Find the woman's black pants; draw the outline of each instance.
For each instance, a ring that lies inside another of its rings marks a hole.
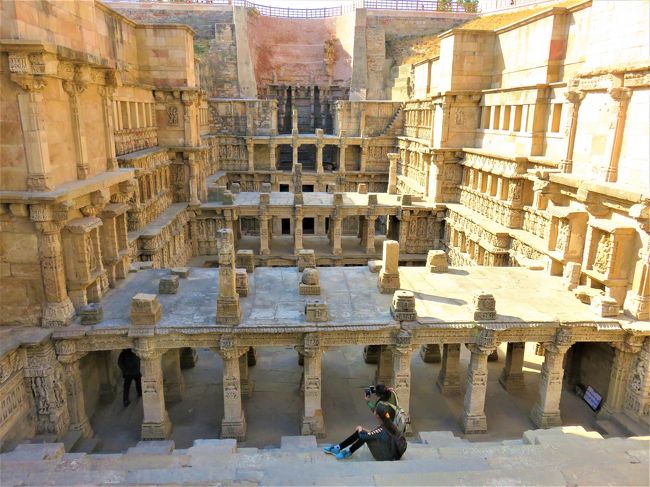
[[[366,442],[359,437],[359,434],[356,430],[352,435],[347,438],[340,443],[339,442],[339,446],[341,450],[348,447],[351,454],[360,448]]]

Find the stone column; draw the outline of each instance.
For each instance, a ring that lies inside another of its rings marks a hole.
[[[201,204],[198,195],[198,181],[199,171],[198,164],[194,162],[195,160],[194,154],[190,154],[188,157],[189,164],[188,164],[190,176],[189,177],[189,187],[190,199],[189,204],[193,206],[197,206]]]
[[[560,161],[559,167],[563,173],[572,173],[572,164],[576,133],[579,109],[581,101],[584,99],[585,93],[580,91],[568,91],[564,94],[569,103],[568,108],[567,123],[565,131],[565,136],[567,140],[567,147],[564,159]]]
[[[64,375],[63,368],[57,360],[52,342],[48,340],[40,344],[26,347],[26,357],[27,361],[24,373],[28,381],[36,408],[37,434],[54,434],[59,441],[68,430],[70,420],[67,406]]]
[[[151,338],[139,338],[136,343],[135,352],[140,359],[140,365],[142,376],[142,387],[143,421],[141,431],[141,440],[161,440],[168,439],[171,433],[172,425],[169,419],[165,404],[162,365],[161,360],[164,350],[154,349],[155,343]]]
[[[76,352],[76,345],[74,340],[60,340],[55,343],[58,361],[63,365],[63,374],[67,391],[66,400],[68,408],[68,413],[70,421],[69,428],[72,431],[80,431],[83,438],[92,438],[93,432],[89,420],[86,413],[83,383],[79,363],[84,354]]]
[[[606,156],[609,160],[606,176],[606,182],[616,182],[618,178],[618,168],[625,126],[627,109],[632,92],[631,88],[613,88],[608,91],[615,103],[615,110],[616,118],[613,131],[608,139]]]
[[[184,379],[182,374],[180,357],[181,349],[172,349],[163,355],[164,387],[165,399],[171,402],[176,402],[181,401],[185,387]]]
[[[303,212],[302,205],[295,205],[294,224],[294,254],[297,255],[299,251],[303,249]]]
[[[539,395],[538,400],[531,413],[531,418],[535,425],[540,428],[548,428],[557,426],[561,426],[562,422],[560,414],[560,402],[564,372],[563,365],[563,360],[566,352],[571,345],[568,343],[559,344],[557,343],[544,343],[544,361],[540,377],[539,388]]]
[[[246,422],[244,413],[242,408],[240,366],[239,365],[239,356],[248,350],[243,350],[241,354],[236,344],[235,338],[231,335],[223,335],[220,341],[219,353],[223,361],[223,381],[224,415],[221,425],[221,438],[234,438],[241,441],[245,440],[246,430]]]
[[[392,348],[393,363],[391,380],[393,388],[396,394],[400,405],[407,417],[407,432],[411,431],[409,418],[410,404],[411,378],[411,359],[412,353],[411,336],[409,332],[401,330],[396,339],[396,343]]]
[[[246,141],[247,152],[248,162],[248,172],[254,172],[255,168],[254,167],[254,146],[253,139],[249,137]]]
[[[500,384],[509,392],[522,390],[525,386],[523,373],[522,369],[523,367],[525,348],[525,342],[519,342],[513,343],[509,342],[507,345],[507,350],[505,364],[499,379]]]
[[[318,215],[316,218],[316,225],[315,232],[317,236],[322,236],[326,235],[325,225],[326,217],[322,215]]]
[[[460,344],[444,344],[442,354],[442,365],[436,381],[438,387],[443,395],[451,395],[460,394],[459,366],[460,360]]]
[[[615,354],[611,369],[609,385],[605,401],[598,415],[598,419],[605,419],[614,414],[621,412],[623,409],[626,391],[629,381],[631,368],[643,344],[643,337],[638,337],[631,335],[627,335],[624,342],[611,343],[615,350]]]
[[[304,344],[301,351],[303,358],[304,410],[301,425],[301,435],[315,435],[319,437],[325,436],[325,431],[321,401],[321,363],[322,351],[320,345],[320,339],[317,333],[306,333],[304,339]]]
[[[263,216],[259,218],[260,222],[260,255],[270,255],[269,240],[269,216]]]
[[[69,95],[71,115],[71,123],[76,155],[77,179],[86,179],[89,174],[89,167],[86,142],[85,136],[83,132],[83,122],[81,118],[79,103],[79,95],[85,90],[86,85],[82,83],[77,83],[70,81],[63,81],[63,90]]]
[[[339,146],[339,174],[344,175],[346,172],[346,151],[347,145],[342,140]]]
[[[332,216],[330,220],[331,229],[332,235],[332,251],[333,255],[342,255],[341,237],[342,229],[341,230],[342,222],[342,218]]]
[[[12,75],[12,78],[25,92],[18,95],[18,105],[20,113],[20,119],[24,140],[25,154],[27,162],[27,188],[31,191],[45,191],[52,190],[53,186],[50,177],[50,158],[47,131],[43,109],[43,96],[42,92],[46,85],[46,81],[40,77],[16,77]]]
[[[273,171],[277,170],[277,159],[276,155],[277,145],[272,139],[269,143],[270,145],[269,152],[269,168],[272,172]]]
[[[52,220],[54,216],[58,216],[60,221],[67,219],[67,210],[63,207],[58,215],[53,215],[51,207],[43,205],[30,205],[30,219],[35,222],[38,233],[38,247],[41,272],[44,285],[45,302],[43,312],[42,323],[43,327],[55,327],[66,326],[74,315],[75,310],[67,292],[61,241],[61,222]]]
[[[243,354],[239,356],[240,379],[240,385],[242,398],[248,398],[252,396],[253,386],[252,382],[249,376],[249,356],[248,352]]]
[[[233,247],[233,232],[229,229],[222,229],[218,231],[219,244],[219,294],[217,300],[217,323],[235,325],[239,324],[241,317],[241,311],[240,307],[239,296],[236,291],[235,260],[235,255]]]
[[[489,330],[483,330],[478,338],[477,343],[467,344],[467,348],[471,351],[471,357],[467,375],[466,392],[464,402],[464,409],[462,417],[462,428],[465,433],[470,434],[478,434],[487,432],[487,421],[484,409],[488,375],[487,362],[488,356],[493,352],[496,347],[496,339],[493,331]]]
[[[113,95],[115,91],[115,87],[111,86],[99,86],[99,93],[102,100],[102,108],[104,124],[104,136],[105,148],[107,157],[106,162],[106,166],[107,170],[114,170],[118,169],[118,165],[116,157],[114,134],[115,126],[113,107]]]
[[[385,240],[383,244],[382,269],[379,274],[378,286],[381,293],[384,294],[391,294],[400,288],[399,263],[399,243],[393,240]]]
[[[365,233],[366,239],[365,243],[366,249],[366,254],[375,254],[375,224],[377,217],[375,216],[366,216],[366,229]]]
[[[385,344],[380,347],[375,378],[375,384],[381,384],[390,385],[392,384],[393,364],[393,354],[391,348]]]
[[[388,194],[397,194],[397,160],[400,154],[396,153],[386,153],[389,160],[389,172],[388,191],[387,189]]]
[[[322,174],[324,173],[323,162],[323,149],[325,144],[321,141],[319,140],[316,144],[316,170],[317,174]]]
[[[298,154],[299,145],[300,145],[297,140],[298,139],[294,139],[292,143],[292,168],[295,168],[295,165],[299,163]]]

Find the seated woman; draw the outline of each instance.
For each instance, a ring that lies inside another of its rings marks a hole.
[[[375,460],[382,461],[398,460],[401,456],[397,450],[396,442],[394,436],[399,434],[393,425],[392,418],[393,411],[383,403],[379,402],[374,411],[374,412],[380,426],[371,431],[368,431],[358,426],[352,435],[337,445],[328,446],[324,448],[325,453],[333,454],[338,459],[344,459],[350,456],[364,444],[367,444]]]

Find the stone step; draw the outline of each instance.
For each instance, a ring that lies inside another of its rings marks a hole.
[[[81,431],[69,431],[62,439],[66,453],[67,452],[75,451],[74,450],[79,443],[83,440],[82,433]]]
[[[424,432],[419,435],[422,442],[411,441],[404,457],[398,462],[375,462],[366,445],[345,461],[324,453],[313,436],[282,437],[280,449],[237,448],[235,440],[196,440],[191,448],[176,450],[172,441],[148,441],[139,443],[122,454],[65,453],[64,444],[20,444],[14,451],[0,455],[3,474],[2,485],[77,485],[109,483],[139,485],[209,485],[220,484],[246,486],[265,485],[448,485],[504,484],[509,485],[537,484],[541,485],[590,484],[648,485],[648,449],[650,437],[604,439],[597,433],[578,428],[565,427],[525,432],[523,440],[471,442],[459,438],[448,432]]]

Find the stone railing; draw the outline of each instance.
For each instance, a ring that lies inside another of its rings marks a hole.
[[[527,231],[543,239],[548,240],[550,224],[550,218],[546,211],[535,209],[531,207],[524,207],[522,228]]]
[[[116,155],[121,155],[157,146],[158,142],[157,130],[156,127],[147,127],[143,128],[125,129],[114,132]]]
[[[506,201],[497,200],[497,198],[485,195],[476,190],[463,186],[460,191],[460,203],[495,222],[510,228],[520,228],[522,220],[522,209],[512,208],[512,204]]]

